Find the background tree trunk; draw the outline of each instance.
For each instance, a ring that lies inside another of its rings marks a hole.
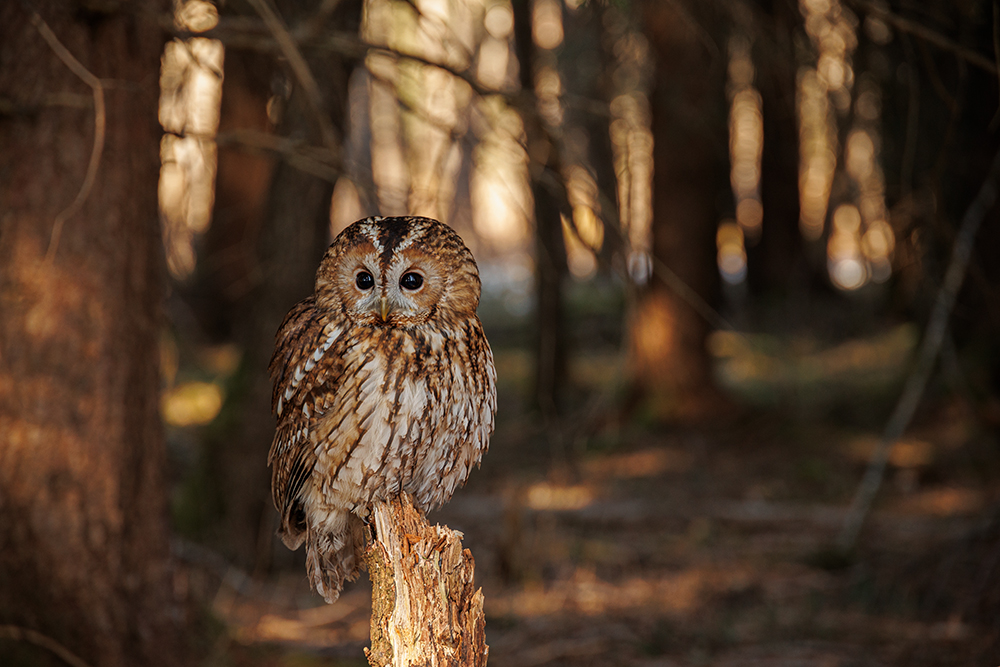
[[[158,150],[157,83],[163,36],[150,18],[167,8],[148,2],[124,15],[91,12],[75,3],[32,2],[66,48],[97,78],[115,83],[105,89],[107,135],[97,180],[81,210],[66,221],[53,262],[44,261],[56,215],[75,199],[86,174],[95,130],[91,89],[69,70],[32,24],[25,3],[0,4],[0,92],[24,112],[0,118],[0,405],[0,621],[44,633],[93,665],[170,665],[183,663],[171,586],[163,472],[165,453],[160,421],[158,348],[164,268],[157,205]],[[0,663],[31,648],[0,644]],[[53,98],[74,106],[51,106]]]
[[[795,292],[809,290],[810,283],[799,224],[798,164],[799,160],[798,121],[796,114],[796,79],[797,71],[794,49],[790,36],[799,28],[801,17],[796,7],[775,2],[768,13],[775,26],[774,30],[765,33],[755,50],[757,65],[756,83],[761,95],[762,105],[763,139],[760,192],[766,223],[761,226],[761,237],[757,243],[747,242],[749,288],[757,295],[799,296]]]
[[[715,260],[715,235],[719,217],[717,202],[731,196],[727,177],[726,108],[724,94],[725,42],[715,41],[698,26],[721,24],[718,20],[703,21],[689,2],[686,10],[673,3],[645,2],[644,29],[654,55],[656,72],[651,93],[652,130],[654,138],[653,221],[653,254],[656,261],[651,281],[641,295],[631,322],[631,376],[636,396],[656,418],[684,418],[704,415],[718,405],[706,343],[711,325],[663,279],[662,267],[666,267],[706,302],[714,303],[719,281]]]
[[[538,109],[534,75],[535,61],[539,54],[532,39],[532,3],[528,0],[515,0],[513,4],[515,53],[519,63],[520,85],[525,94],[520,105],[520,112],[524,123],[531,181],[535,235],[536,288],[534,353],[535,357],[535,372],[532,402],[547,419],[556,416],[565,393],[567,382],[568,356],[563,294],[567,273],[566,253],[562,229],[561,212],[568,212],[562,178],[562,166],[560,150]]]
[[[274,432],[274,421],[271,415],[271,383],[265,372],[274,348],[274,336],[285,314],[299,300],[312,293],[316,269],[330,241],[330,207],[334,183],[300,171],[283,160],[275,163],[267,193],[246,193],[264,203],[264,212],[257,228],[248,229],[245,241],[255,252],[253,287],[235,304],[233,328],[236,339],[246,351],[236,399],[239,416],[234,436],[219,443],[213,462],[223,496],[224,551],[241,565],[259,571],[271,565],[277,516],[271,509],[269,475],[265,462]],[[346,133],[346,108],[349,78],[355,62],[323,51],[305,55],[322,94],[321,107],[342,143]],[[324,144],[316,114],[311,111],[302,88],[289,71],[291,91],[275,133],[317,146]],[[339,3],[333,16],[327,17],[329,25],[345,31],[356,31],[360,25],[361,2],[354,0]],[[318,2],[307,8],[294,2],[278,2],[278,8],[289,27],[314,16]],[[224,176],[220,163],[220,181]],[[282,545],[278,553],[287,553]]]

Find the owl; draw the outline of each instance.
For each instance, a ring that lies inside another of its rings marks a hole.
[[[306,544],[306,569],[313,588],[332,604],[338,597],[345,581],[357,578],[364,541],[364,523],[374,502],[408,492],[418,508],[428,512],[449,500],[487,450],[496,411],[495,372],[492,353],[476,313],[482,287],[474,257],[456,233],[439,221],[418,217],[370,217],[348,226],[332,243],[318,267],[314,294],[292,307],[276,334],[276,349],[269,365],[277,427],[268,459],[272,472],[272,496],[281,520],[279,535],[292,551]]]

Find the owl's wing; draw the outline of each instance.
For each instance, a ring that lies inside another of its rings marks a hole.
[[[277,332],[275,352],[269,365],[269,373],[273,383],[272,408],[278,419],[278,424],[267,462],[272,468],[272,498],[282,518],[280,534],[288,547],[296,550],[305,538],[305,517],[300,496],[304,484],[313,471],[317,456],[309,435],[314,421],[309,405],[315,393],[324,391],[325,380],[339,375],[340,361],[332,354],[326,355],[340,331],[323,323],[315,307],[314,300],[311,296],[295,305],[288,314]]]

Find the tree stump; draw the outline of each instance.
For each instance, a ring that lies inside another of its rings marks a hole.
[[[457,666],[486,667],[489,647],[485,643],[484,597],[481,590],[474,587],[474,560],[469,550],[462,548],[461,533],[439,525],[431,526],[423,515],[413,507],[411,499],[403,493],[399,498],[375,504],[372,515],[374,536],[364,556],[373,588],[372,597],[371,648],[365,651],[371,667],[389,667]]]

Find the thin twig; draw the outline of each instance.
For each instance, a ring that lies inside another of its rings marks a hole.
[[[919,86],[919,72],[914,62],[914,56],[912,44],[909,35],[904,33],[901,37],[901,41],[907,64],[907,80],[908,96],[906,116],[906,131],[903,151],[900,161],[900,185],[903,195],[909,194],[912,189],[919,125],[919,107],[920,103]]]
[[[464,59],[467,64],[472,61],[475,54],[474,46],[466,45],[453,26],[451,21],[446,21],[442,23],[437,17],[433,17],[424,12],[417,4],[414,0],[402,0],[402,2],[411,8],[418,18],[429,23],[436,23],[439,27],[448,32],[453,39],[463,50]],[[445,38],[441,37],[441,42],[443,46],[445,43]]]
[[[460,70],[448,65],[416,54],[400,52],[389,47],[370,44],[363,44],[373,53],[379,53],[393,58],[409,60],[427,66],[437,68],[462,80],[467,84],[480,96],[503,95],[503,91],[488,88],[479,83],[474,76],[468,69]]]
[[[707,322],[716,329],[734,333],[751,347],[758,348],[757,344],[752,341],[724,317],[719,311],[714,308],[663,261],[648,252],[651,263],[652,273],[663,281],[665,285]],[[625,233],[614,207],[614,203],[606,194],[602,194],[599,199],[603,214],[612,218],[611,224],[605,224],[604,228],[616,235],[626,257],[632,252],[630,240]],[[621,269],[620,275],[629,285],[633,281],[626,267]]]
[[[64,662],[72,667],[90,667],[87,662],[53,639],[35,630],[14,625],[0,625],[0,637],[5,637],[15,641],[26,642],[45,649],[52,653]]]
[[[295,34],[289,33],[293,41],[298,44],[307,44],[310,48],[331,52],[350,60],[361,61],[371,53],[377,53],[401,60],[407,60],[439,69],[466,82],[480,97],[499,96],[512,105],[517,105],[520,94],[509,90],[489,88],[481,84],[468,68],[461,69],[417,54],[402,52],[387,46],[368,43],[351,34],[330,31],[318,34],[298,29]],[[260,22],[242,17],[229,17],[222,20],[216,28],[196,35],[221,41],[227,48],[271,52],[282,50],[274,37],[263,33],[267,26]],[[610,111],[606,102],[572,94],[563,94],[562,100],[566,107],[601,117],[610,117]],[[196,34],[177,29],[167,20],[160,23],[178,38],[185,38]]]
[[[998,74],[997,64],[981,54],[963,46],[936,31],[909,19],[900,16],[875,3],[864,0],[847,0],[853,5],[865,13],[875,17],[891,25],[899,30],[913,35],[943,50],[952,52],[961,59],[994,75]]]
[[[957,98],[951,94],[940,75],[936,64],[930,50],[925,42],[919,42],[918,44],[921,56],[923,60],[933,87],[941,100],[953,114],[959,105]]]
[[[242,128],[219,133],[214,138],[219,147],[234,147],[253,152],[278,155],[294,168],[334,184],[342,174],[338,153],[328,148],[311,145],[295,140],[248,128]],[[184,136],[198,136],[187,132]]]
[[[1000,73],[1000,7],[997,0],[993,0],[992,6],[993,14],[992,36],[993,40],[994,58],[998,73]],[[989,127],[990,131],[995,130],[1000,119],[1000,106],[990,123]],[[1000,79],[1000,74],[998,74],[998,79]]]
[[[337,133],[324,109],[320,89],[296,42],[275,9],[271,6],[269,0],[248,0],[249,4],[256,10],[271,32],[305,94],[306,101],[316,118],[324,145],[331,150],[337,150]]]
[[[976,234],[983,220],[992,208],[997,198],[1000,175],[1000,151],[994,158],[990,169],[977,195],[968,208],[962,220],[943,282],[937,294],[916,363],[908,377],[902,393],[886,426],[879,444],[861,482],[850,507],[838,540],[838,547],[845,552],[853,548],[882,481],[891,449],[907,427],[919,403],[941,348],[950,315],[966,273]]]
[[[323,0],[313,15],[307,20],[303,21],[292,31],[295,39],[300,42],[306,41],[310,40],[322,32],[326,23],[336,10],[342,0]]]
[[[411,103],[401,98],[396,94],[396,100],[403,111],[409,112],[423,121],[440,131],[448,134],[453,141],[457,141],[464,133],[460,134],[454,127],[443,122],[431,116]],[[383,76],[375,72],[370,68],[366,67],[365,69],[373,81],[382,84],[396,92],[398,92],[399,87],[396,81],[388,77]]]
[[[64,64],[79,78],[92,89],[95,113],[94,139],[90,159],[84,181],[73,202],[56,216],[51,233],[49,245],[43,263],[49,265],[53,261],[65,222],[82,208],[93,187],[102,156],[105,140],[106,118],[104,95],[104,87],[101,81],[77,60],[59,40],[48,25],[34,9],[30,9],[30,18],[32,23],[49,46]]]
[[[664,282],[680,299],[686,303],[699,315],[716,329],[733,332],[737,332],[736,327],[727,320],[678,275],[661,260],[650,253],[654,275],[660,277]],[[739,335],[744,340],[748,340],[744,335]]]
[[[82,109],[89,109],[93,107],[93,95],[63,92],[61,93],[50,93],[43,96],[40,100],[29,103],[23,103],[6,96],[0,96],[0,116],[34,115],[47,108],[60,107]]]

